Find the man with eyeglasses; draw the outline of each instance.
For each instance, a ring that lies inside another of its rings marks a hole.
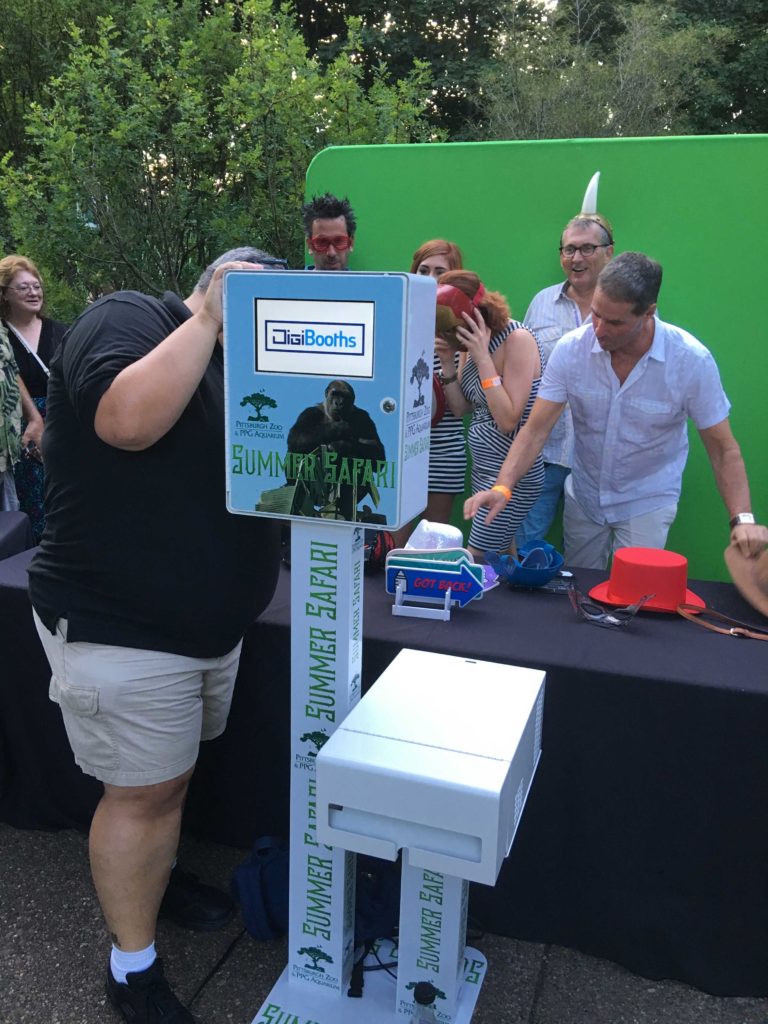
[[[530,304],[523,321],[537,336],[547,361],[556,344],[563,335],[589,321],[591,314],[591,303],[598,275],[614,255],[613,231],[608,221],[599,214],[582,213],[569,221],[562,233],[559,246],[560,262],[566,278],[564,282],[547,287],[536,294]],[[563,494],[566,479],[571,471],[573,455],[573,426],[570,411],[566,408],[555,425],[543,449],[545,476],[542,492],[515,535],[518,548],[530,541],[543,539],[551,527]]]
[[[768,540],[768,529],[755,523],[744,462],[728,421],[730,404],[722,388],[718,369],[710,352],[687,331],[658,319],[656,303],[662,276],[662,266],[641,253],[629,252],[617,256],[599,273],[591,304],[591,321],[562,337],[550,356],[531,415],[514,440],[493,488],[476,494],[465,503],[465,518],[471,518],[480,507],[489,509],[488,522],[506,505],[514,488],[534,462],[567,402],[574,418],[574,469],[565,486],[564,525],[566,562],[577,567],[605,569],[613,552],[620,547],[663,548],[676,512],[688,450],[687,424],[689,417],[698,429],[728,514],[731,541],[748,557],[759,556]]]
[[[348,269],[349,254],[353,251],[356,226],[356,219],[348,198],[340,199],[329,192],[315,197],[302,206],[302,215],[307,247],[314,259],[314,267],[307,268],[328,271],[343,271]]]
[[[52,360],[44,447],[48,516],[41,546],[30,567],[30,590],[37,628],[52,670],[50,694],[60,707],[77,764],[104,783],[104,793],[93,817],[89,846],[92,876],[112,941],[105,986],[110,1004],[130,1024],[194,1024],[194,1018],[170,989],[153,944],[158,913],[194,930],[209,931],[223,926],[235,915],[232,900],[174,866],[183,804],[201,741],[221,735],[226,724],[245,631],[271,600],[279,568],[279,531],[271,520],[231,515],[225,503],[222,276],[226,269],[255,270],[284,264],[255,248],[231,249],[207,268],[186,301],[168,291],[159,299],[133,291],[119,291],[95,301],[77,319]]]

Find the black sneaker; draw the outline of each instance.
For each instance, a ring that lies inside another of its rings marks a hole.
[[[183,870],[177,865],[171,872],[170,879],[159,910],[159,917],[170,920],[184,928],[196,931],[213,931],[222,928],[235,917],[236,909],[234,903],[226,893],[213,887],[200,882],[197,876]]]
[[[164,975],[161,960],[157,958],[150,967],[144,971],[127,973],[127,983],[120,983],[115,980],[108,965],[106,991],[109,1002],[128,1024],[196,1024],[195,1018],[173,993]]]

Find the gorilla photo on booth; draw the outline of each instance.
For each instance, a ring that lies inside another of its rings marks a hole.
[[[324,400],[303,410],[288,433],[287,442],[288,453],[307,456],[304,460],[294,459],[290,483],[302,482],[305,486],[300,495],[297,487],[298,504],[309,497],[315,514],[345,520],[377,522],[380,518],[366,505],[361,512],[357,506],[366,497],[370,497],[376,506],[379,502],[377,480],[386,472],[385,451],[374,422],[369,413],[355,405],[355,391],[346,380],[333,380],[325,387]]]

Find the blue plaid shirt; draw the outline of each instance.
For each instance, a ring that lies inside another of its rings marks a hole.
[[[561,284],[550,286],[537,293],[531,302],[524,318],[524,324],[533,331],[541,344],[545,359],[548,361],[557,341],[565,334],[580,326],[591,318],[582,319],[578,305],[566,294],[567,280]],[[571,468],[573,459],[573,425],[570,409],[566,407],[554,427],[542,451],[544,461]]]

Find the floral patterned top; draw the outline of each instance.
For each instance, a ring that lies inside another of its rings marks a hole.
[[[9,469],[19,460],[21,443],[21,405],[18,381],[18,370],[14,359],[12,347],[6,331],[0,325],[0,474]]]

